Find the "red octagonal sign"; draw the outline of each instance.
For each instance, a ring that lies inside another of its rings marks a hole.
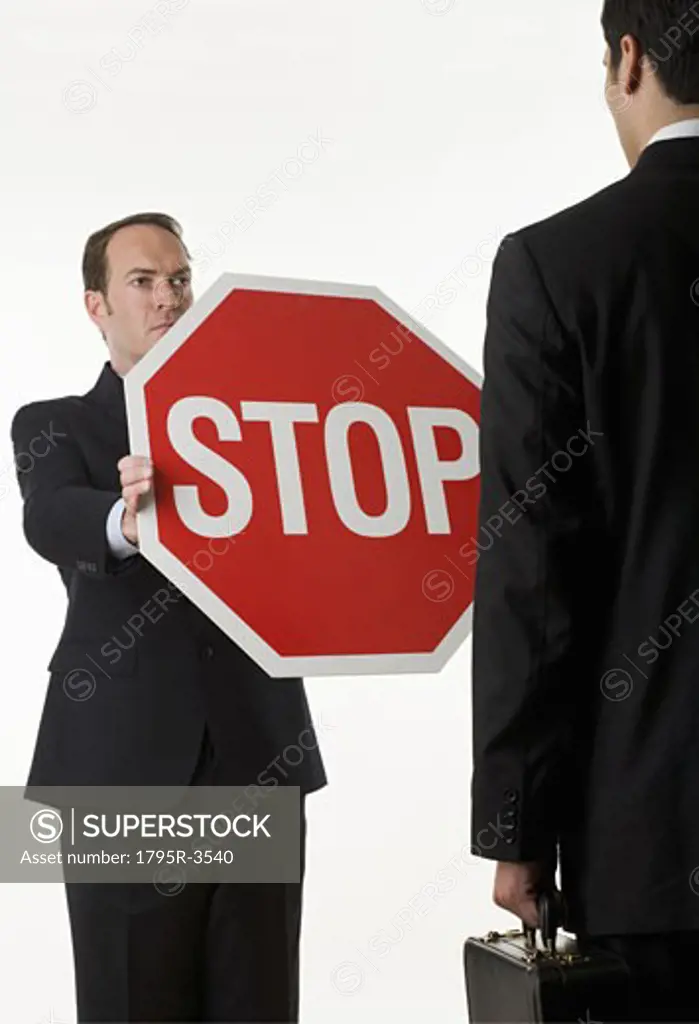
[[[224,274],[125,376],[131,452],[151,456],[155,469],[155,498],[138,514],[141,552],[272,676],[438,672],[470,631],[479,482],[478,470],[479,374],[376,288]]]

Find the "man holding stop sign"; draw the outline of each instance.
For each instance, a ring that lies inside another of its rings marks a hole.
[[[296,1020],[298,1012],[298,954],[304,844],[304,797],[326,783],[323,765],[300,677],[273,679],[141,553],[137,509],[150,498],[160,467],[129,447],[123,380],[192,305],[189,259],[176,222],[163,214],[141,214],[109,225],[89,238],[83,260],[86,310],[107,344],[109,356],[94,387],[84,395],[34,402],[20,407],[11,424],[18,478],[24,501],[24,530],[31,547],[58,568],[68,594],[66,623],[49,665],[51,674],[29,779],[29,790],[58,786],[296,785],[301,791],[300,883],[192,883],[173,896],[149,884],[66,882],[74,954],[78,1021]],[[226,544],[213,539],[194,545],[189,555],[199,570],[226,557]]]
[[[70,599],[66,628],[49,666],[52,673],[29,785],[257,784],[298,786],[303,796],[326,782],[300,676],[439,671],[470,630],[473,540],[477,526],[479,378],[468,366],[376,288],[224,274],[193,306],[188,255],[176,223],[163,215],[145,214],[110,225],[88,240],[84,263],[87,310],[108,345],[110,358],[89,394],[22,406],[12,424],[14,448],[24,451],[45,422],[52,421],[60,438],[55,451],[19,477],[25,502],[25,533],[33,548],[60,568]],[[104,899],[103,886],[68,884],[80,1020],[297,1020],[300,884],[187,886],[175,899],[149,898],[143,886],[122,886],[132,900]],[[126,939],[132,952],[126,966],[120,952]]]

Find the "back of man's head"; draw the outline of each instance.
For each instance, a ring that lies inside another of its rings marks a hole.
[[[699,0],[605,0],[602,16],[602,28],[610,52],[611,68],[617,70],[622,57],[621,40],[626,35],[633,35],[638,42],[645,65],[651,69],[667,97],[679,105],[699,104]]]

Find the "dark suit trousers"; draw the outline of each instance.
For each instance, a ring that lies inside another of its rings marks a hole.
[[[305,851],[305,814],[302,794],[301,882],[293,884],[199,883],[186,885],[174,896],[159,892],[152,883],[82,883],[65,881],[65,887],[72,934],[78,1022],[198,1022],[296,1022],[298,1018],[299,984],[299,939]],[[207,730],[192,784],[209,785],[223,784]]]
[[[579,937],[581,952],[594,947],[606,949],[622,955],[629,967],[631,984],[631,1003],[626,1021],[661,1022],[678,1022],[699,1021],[699,981],[697,975],[699,964],[699,931],[690,930],[669,933]]]

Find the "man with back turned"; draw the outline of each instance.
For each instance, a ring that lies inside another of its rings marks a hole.
[[[699,579],[699,4],[675,0],[607,0],[603,9],[607,100],[631,171],[625,177],[575,206],[507,236],[496,257],[489,296],[481,432],[482,488],[474,613],[472,851],[496,861],[494,901],[533,927],[537,922],[535,895],[553,884],[557,860],[569,926],[587,946],[603,946],[621,953],[631,969],[634,1020],[699,1020],[699,993],[693,973],[699,954],[699,631],[696,599]],[[594,159],[586,142],[583,159]]]

